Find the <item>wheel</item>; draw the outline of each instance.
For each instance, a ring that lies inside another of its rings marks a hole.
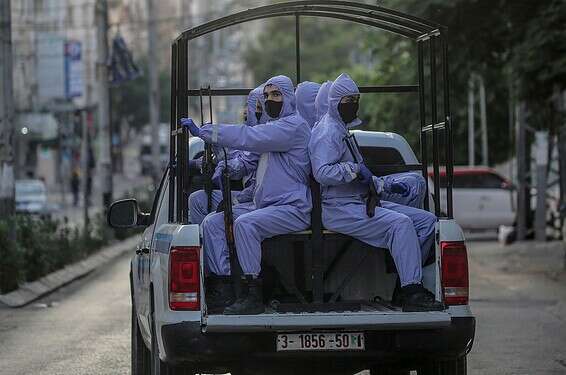
[[[418,370],[418,375],[467,375],[467,358],[468,357],[464,356],[456,360],[450,361],[437,362],[429,364],[425,366]]]
[[[169,375],[168,367],[165,363],[160,360],[159,355],[159,349],[157,341],[155,318],[153,309],[152,307],[151,316],[151,375]]]
[[[143,340],[138,323],[137,316],[134,303],[132,303],[131,330],[131,375],[150,375],[151,363],[150,358],[151,354],[149,350],[146,346]]]
[[[151,371],[148,375],[192,375],[195,373],[188,368],[175,366],[171,366],[167,364],[160,360],[159,355],[159,349],[157,341],[156,327],[155,320],[155,315],[152,301],[151,312],[151,351],[150,355],[151,361],[151,365],[150,367]],[[152,300],[153,302],[153,295],[151,295]]]

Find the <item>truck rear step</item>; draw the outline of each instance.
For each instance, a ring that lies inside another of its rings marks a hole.
[[[356,330],[429,329],[447,327],[451,322],[451,316],[446,312],[405,312],[388,309],[384,311],[331,312],[327,313],[318,312],[312,313],[294,313],[290,312],[286,313],[269,312],[258,315],[211,315],[204,318],[203,332],[249,332],[282,331],[295,331],[300,330],[305,331],[334,329],[333,330],[352,329]]]

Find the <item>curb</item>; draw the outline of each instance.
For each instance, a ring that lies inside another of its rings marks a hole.
[[[0,295],[0,302],[10,307],[21,307],[60,288],[65,285],[77,279],[86,275],[102,265],[107,263],[125,253],[134,249],[139,240],[139,236],[133,236],[133,237],[106,247],[85,259],[73,264],[67,266],[59,270],[45,276],[33,282],[25,283],[15,290],[6,294]]]

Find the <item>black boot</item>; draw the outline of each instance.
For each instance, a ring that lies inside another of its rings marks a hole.
[[[241,279],[241,296],[231,305],[224,309],[224,314],[229,315],[251,315],[260,314],[265,311],[265,307],[263,303],[262,283],[260,278],[254,278],[250,276],[246,276]]]
[[[435,300],[434,294],[427,290],[420,284],[410,284],[402,287],[402,310],[405,312],[415,312],[438,311],[444,310],[445,306],[444,304]]]
[[[207,307],[210,312],[214,312],[214,310],[221,311],[226,307],[234,303],[235,299],[233,284],[230,276],[221,276],[211,275],[206,280],[206,299]]]

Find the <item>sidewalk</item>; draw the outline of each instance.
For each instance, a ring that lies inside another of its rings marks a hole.
[[[517,242],[508,246],[504,246],[494,242],[486,242],[478,241],[474,243],[473,248],[469,255],[471,261],[476,263],[481,266],[485,266],[496,269],[501,272],[512,274],[535,274],[544,275],[552,279],[561,279],[566,277],[566,242],[561,241],[541,242],[531,241]]]
[[[104,248],[87,258],[81,261],[67,266],[62,269],[45,276],[33,282],[29,282],[22,285],[16,290],[6,294],[0,295],[0,304],[4,304],[11,307],[21,307],[45,295],[50,293],[75,280],[86,275],[101,266],[108,263],[114,259],[129,251],[133,252],[140,236],[135,236],[128,239],[113,244]]]

